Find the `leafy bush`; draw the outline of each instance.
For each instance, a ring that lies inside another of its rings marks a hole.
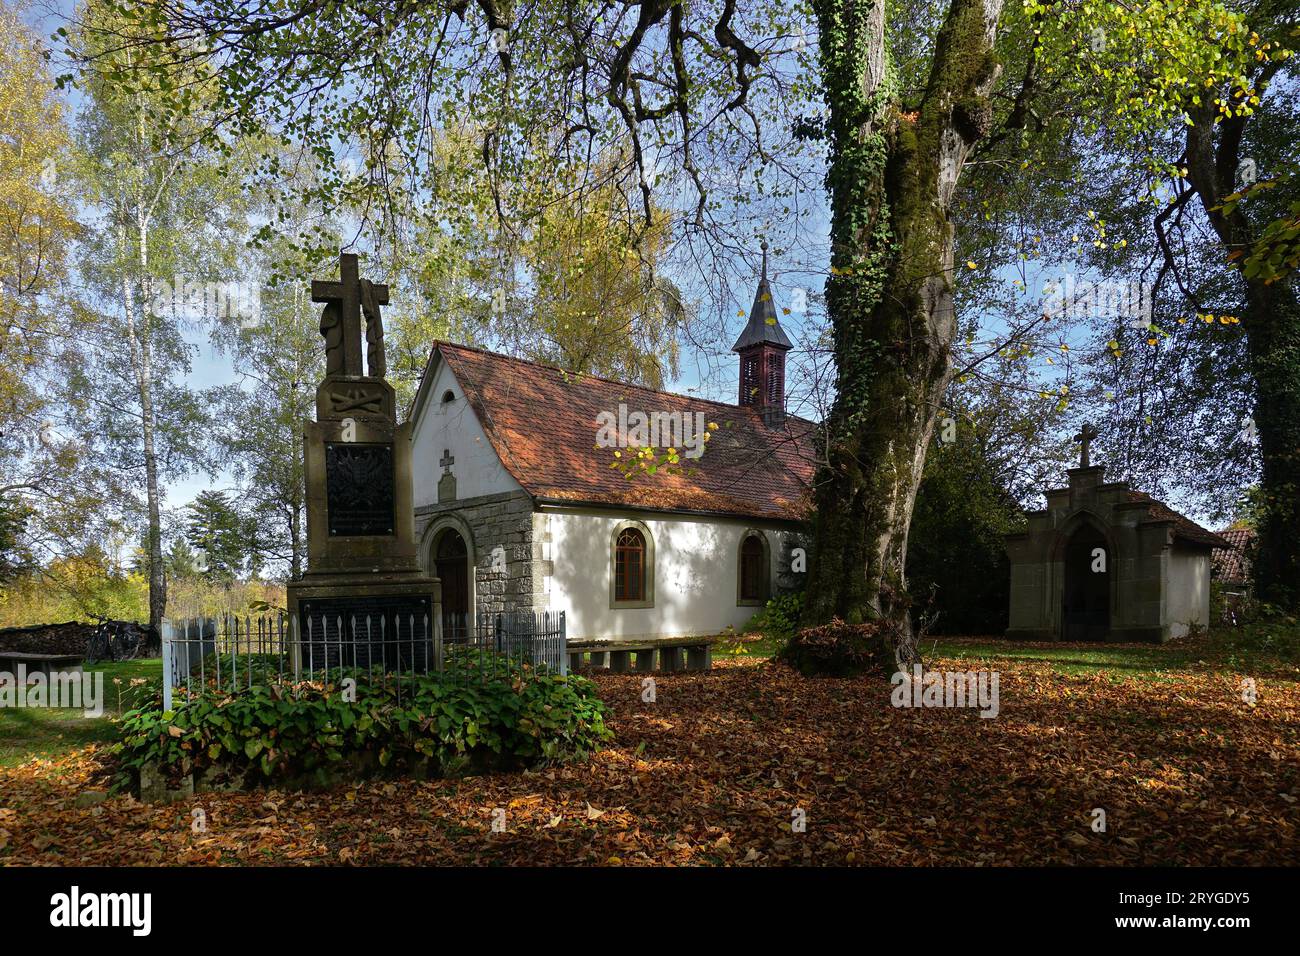
[[[1210,643],[1213,653],[1231,668],[1264,669],[1279,665],[1291,672],[1300,661],[1300,619],[1262,601],[1252,606],[1236,626],[1210,626]]]
[[[214,692],[223,688],[228,691],[236,690],[240,685],[281,683],[292,678],[292,664],[287,654],[283,656],[267,653],[250,654],[242,651],[236,653],[224,652],[220,654],[210,653],[204,655],[201,664],[193,664],[189,678],[192,684],[203,683],[206,688]],[[324,676],[340,680],[343,675],[337,669]]]
[[[745,633],[760,632],[777,646],[778,650],[788,644],[798,628],[803,606],[804,595],[801,591],[777,596],[769,599],[763,609],[755,614],[745,627]]]
[[[880,620],[853,625],[847,623],[835,617],[831,623],[799,631],[779,653],[777,658],[808,676],[849,676],[872,670],[884,671],[892,666],[893,657],[885,639],[894,625]]]
[[[126,713],[122,724],[123,740],[119,751],[123,768],[135,778],[145,766],[173,779],[190,772],[214,771],[253,781],[329,783],[332,772],[346,766],[383,772],[454,773],[472,767],[483,769],[524,765],[591,752],[612,736],[605,724],[606,708],[596,695],[594,684],[583,677],[523,673],[514,665],[487,676],[450,669],[442,674],[402,677],[400,685],[392,678],[371,680],[366,671],[335,670],[327,682],[260,684],[233,694],[202,688],[165,713],[160,702]],[[355,678],[355,702],[344,700],[343,679]]]
[[[94,618],[129,621],[148,620],[148,578],[140,573],[117,571],[101,550],[91,547],[86,554],[57,559],[44,568],[19,575],[0,589],[0,626],[23,626]]]
[[[1257,624],[1268,626],[1294,626],[1297,618],[1278,606],[1259,599],[1253,592],[1239,584],[1231,584],[1218,580],[1212,580],[1210,586],[1210,622],[1212,627],[1239,628]]]

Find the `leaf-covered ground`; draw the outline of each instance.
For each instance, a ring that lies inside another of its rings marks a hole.
[[[783,864],[1275,864],[1300,862],[1300,689],[1292,672],[1259,677],[1254,708],[1242,700],[1241,674],[1204,668],[1153,673],[1110,668],[1071,673],[1042,660],[1000,660],[1000,716],[984,720],[975,711],[894,709],[888,683],[876,679],[810,680],[761,659],[724,661],[710,673],[656,676],[656,702],[643,702],[640,676],[601,674],[595,677],[612,712],[617,742],[588,762],[524,773],[426,783],[378,781],[331,793],[204,794],[190,803],[155,808],[122,796],[78,809],[77,794],[104,786],[103,747],[0,769],[0,862],[11,864]],[[950,658],[928,662],[932,668],[980,666]],[[1106,832],[1093,832],[1094,807],[1106,812]],[[196,832],[195,808],[202,809],[207,829]]]

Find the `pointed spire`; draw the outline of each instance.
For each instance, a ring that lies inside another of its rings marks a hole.
[[[737,352],[758,344],[768,344],[781,349],[792,349],[792,344],[782,329],[777,318],[774,300],[767,276],[767,263],[768,243],[764,238],[761,243],[762,257],[762,269],[761,276],[748,322],[732,349]]]

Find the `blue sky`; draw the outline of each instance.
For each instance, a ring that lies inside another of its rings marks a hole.
[[[698,275],[684,279],[684,293],[706,305],[701,328],[713,330],[714,341],[701,342],[698,349],[684,342],[680,376],[667,385],[669,391],[686,392],[728,402],[736,401],[737,364],[729,348],[749,312],[758,275],[757,234],[750,246],[723,260],[721,275],[702,277]],[[772,260],[770,269],[779,315],[784,307],[792,307],[799,292],[808,297],[820,293],[824,281],[826,236],[828,232],[824,203],[813,197],[809,216],[797,224],[801,242],[781,233],[791,231],[788,223],[779,224],[771,238],[773,247],[780,247],[784,238],[795,250]],[[214,350],[202,329],[191,328],[184,334],[196,350],[187,384],[197,390],[239,381],[230,357]],[[233,486],[228,476],[199,473],[171,485],[167,491],[167,507],[173,510],[183,506],[204,488]],[[53,12],[30,10],[27,18],[47,37],[73,4],[58,0]],[[1036,294],[1044,276],[1038,269],[1025,276],[1030,291],[1018,292],[1012,284],[1017,275],[1012,269],[1002,269],[997,277],[1006,283],[1008,295]],[[804,320],[810,313],[794,313],[780,318],[791,338],[799,343],[805,332]],[[986,334],[1006,334],[1006,326],[995,319]],[[1059,377],[1060,368],[1040,367],[1050,380]],[[70,105],[76,108],[78,101],[75,91],[69,95]],[[724,289],[729,300],[717,298]],[[1066,262],[1051,271],[1071,267]],[[959,282],[965,273],[959,263]]]

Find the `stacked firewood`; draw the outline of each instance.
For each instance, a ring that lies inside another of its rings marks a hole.
[[[146,625],[124,621],[105,621],[99,624],[71,621],[69,622],[0,629],[0,651],[43,654],[76,654],[91,660],[124,660],[156,655],[161,647],[156,631]]]

